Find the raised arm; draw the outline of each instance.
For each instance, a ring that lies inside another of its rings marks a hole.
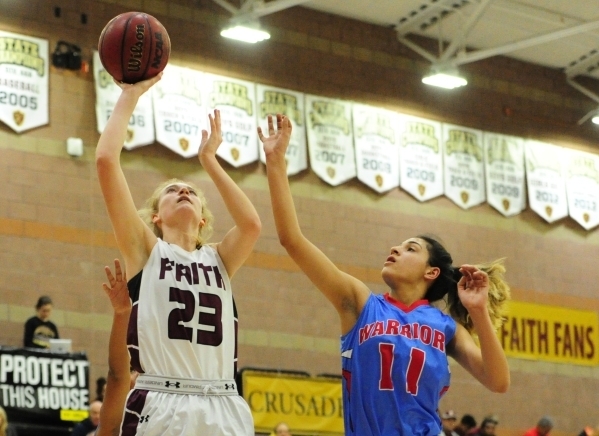
[[[131,303],[129,298],[125,276],[122,272],[119,260],[115,258],[115,271],[114,276],[109,267],[105,267],[108,284],[103,283],[103,288],[110,300],[114,311],[112,327],[109,342],[108,358],[109,370],[107,379],[106,392],[100,414],[100,423],[95,436],[109,436],[118,435],[127,395],[130,390],[130,358],[127,347],[126,338],[129,318],[131,311]]]
[[[301,231],[298,220],[286,172],[285,152],[289,143],[292,128],[290,120],[286,117],[277,114],[276,119],[277,127],[275,131],[272,117],[268,117],[268,137],[264,136],[260,128],[258,133],[263,144],[266,157],[267,174],[273,213],[279,241],[293,260],[315,285],[335,307],[340,316],[342,333],[349,331],[355,324],[360,313],[370,294],[369,290],[366,285],[357,279],[343,272],[319,249],[306,238]]]
[[[146,226],[138,215],[136,208],[120,164],[120,154],[126,138],[128,123],[140,96],[161,78],[162,73],[154,78],[132,85],[117,83],[123,90],[100,137],[96,150],[96,164],[99,182],[110,220],[113,227],[118,247],[124,258],[127,270],[133,275],[140,271],[147,259],[156,239],[150,229]]]
[[[466,328],[459,324],[453,342],[448,349],[450,355],[487,388],[494,392],[506,392],[510,384],[510,375],[507,359],[495,332],[492,322],[487,309],[487,304],[489,285],[489,278],[486,273],[471,265],[463,265],[460,269],[463,275],[458,284],[458,295],[462,303],[467,310],[471,319],[480,344],[480,349]]]
[[[216,109],[213,115],[209,114],[210,134],[206,131],[202,131],[202,139],[198,155],[200,162],[211,178],[222,198],[226,207],[234,222],[234,226],[216,246],[219,254],[225,265],[229,277],[233,276],[251,253],[261,231],[261,222],[256,210],[246,195],[225,171],[216,158],[216,152],[222,141],[220,111]]]

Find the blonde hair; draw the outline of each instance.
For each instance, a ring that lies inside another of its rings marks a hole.
[[[162,238],[163,234],[159,226],[154,223],[152,219],[153,215],[158,213],[158,206],[164,190],[168,186],[174,184],[184,184],[189,186],[195,190],[202,204],[202,216],[205,221],[204,225],[199,228],[196,238],[196,245],[198,248],[207,242],[213,232],[213,224],[214,218],[212,213],[207,207],[207,201],[202,191],[192,183],[184,182],[179,179],[171,179],[162,183],[155,189],[153,193],[145,202],[144,206],[137,212],[143,221],[149,226],[157,237]]]
[[[6,436],[6,433],[8,425],[7,415],[6,412],[3,407],[0,406],[0,421],[1,419],[0,428],[0,436]]]
[[[505,320],[506,304],[511,298],[510,288],[504,278],[505,268],[503,258],[487,263],[475,265],[481,270],[487,273],[489,280],[489,286],[487,307],[490,318],[495,330],[499,329]],[[467,310],[461,303],[456,293],[454,298],[452,298],[453,293],[449,293],[448,304],[450,313],[455,320],[461,324],[471,333],[473,332],[473,325]]]

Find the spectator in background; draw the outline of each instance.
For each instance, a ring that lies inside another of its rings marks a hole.
[[[544,436],[548,435],[552,428],[554,424],[550,417],[544,416],[537,423],[536,427],[532,428],[525,433],[524,436]]]
[[[281,422],[274,427],[274,436],[292,436],[289,427],[286,423],[282,422]]]
[[[4,409],[0,405],[0,436],[17,436],[17,432],[16,431],[8,422],[7,415]]]
[[[498,424],[498,419],[493,416],[489,416],[484,418],[480,427],[476,431],[472,433],[467,433],[475,436],[495,436],[496,427]]]
[[[441,416],[442,431],[439,436],[459,436],[454,430],[456,426],[457,419],[455,414],[453,410],[449,410],[443,413],[442,412]]]
[[[55,324],[49,320],[52,311],[53,305],[51,298],[47,296],[43,296],[39,298],[35,307],[37,312],[36,316],[32,317],[26,321],[24,329],[24,347],[39,348],[48,349],[50,345],[49,343],[49,339],[58,339],[59,335],[58,330]]]
[[[103,402],[106,388],[106,378],[104,377],[99,377],[96,381],[96,400]]]
[[[599,424],[597,427],[593,429],[591,426],[585,426],[585,428],[576,436],[599,436]]]
[[[476,428],[477,423],[475,419],[472,415],[468,414],[464,414],[461,419],[459,423],[454,427],[453,431],[459,436],[465,436],[471,432]]]
[[[102,402],[95,400],[89,406],[89,417],[77,424],[72,431],[71,436],[93,436],[98,426],[100,418],[100,411],[102,406]]]

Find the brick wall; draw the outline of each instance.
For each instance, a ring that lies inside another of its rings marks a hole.
[[[60,38],[81,45],[85,59],[89,60],[102,28],[111,17],[128,10],[143,10],[156,16],[170,32],[174,64],[321,95],[353,100],[446,122],[542,140],[596,153],[597,131],[590,123],[578,127],[576,121],[595,105],[564,83],[563,73],[499,56],[461,67],[471,82],[467,88],[448,92],[427,88],[419,80],[429,65],[396,41],[394,31],[297,7],[263,18],[261,23],[271,31],[271,41],[253,46],[240,45],[217,36],[228,15],[210,1],[160,0],[13,0],[0,3],[0,29],[49,39],[51,51]],[[20,345],[24,320],[35,313],[33,307],[40,294],[50,294],[55,302],[54,318],[63,336],[73,338],[75,350],[86,350],[90,358],[92,381],[105,374],[111,311],[100,285],[103,280],[103,267],[118,255],[97,183],[93,156],[96,139],[93,74],[50,69],[50,124],[19,135],[0,125],[0,344]],[[550,225],[529,210],[513,218],[504,218],[486,204],[464,212],[443,197],[421,204],[399,189],[380,197],[355,180],[332,189],[308,171],[290,179],[304,233],[335,262],[379,292],[385,291],[378,272],[390,246],[418,233],[429,232],[440,234],[457,262],[477,262],[505,256],[514,299],[598,311],[596,260],[599,253],[599,237],[596,231],[586,232],[569,218]],[[278,243],[273,225],[264,169],[259,163],[228,171],[253,200],[263,221],[263,234],[246,266],[239,271],[233,281],[240,318],[240,366],[304,370],[313,373],[339,373],[338,322],[334,309],[287,258]],[[557,419],[556,434],[573,434],[592,421],[599,399],[599,369],[567,365],[547,364],[511,359],[512,387],[506,395],[490,394],[457,365],[452,365],[453,385],[440,406],[480,417],[491,412],[500,415],[499,435],[519,435],[545,413]],[[217,218],[215,241],[232,225],[206,174],[195,159],[184,160],[156,144],[123,154],[123,166],[138,206],[160,181],[174,176],[200,183]],[[84,138],[85,154],[76,160],[66,155],[64,141],[69,135]],[[588,80],[585,85],[598,90],[598,84]],[[55,17],[54,8],[61,7],[61,17]],[[512,116],[503,115],[505,107],[511,108]],[[81,24],[81,14],[87,14],[87,24]],[[420,41],[433,49],[436,42]]]

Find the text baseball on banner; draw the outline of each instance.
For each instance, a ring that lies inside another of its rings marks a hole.
[[[0,120],[16,132],[20,132],[48,124],[49,120],[49,78],[49,53],[47,40],[8,32],[0,31]]]
[[[538,304],[510,301],[505,322],[498,332],[499,338],[506,355],[512,357],[591,366],[599,365],[599,316],[597,312],[571,309]]]
[[[297,432],[324,435],[340,435],[344,434],[342,388],[341,380],[307,377],[297,377],[246,370],[242,370],[241,374],[242,378],[243,396],[247,402],[253,415],[256,431],[270,431],[277,423],[284,421]]]
[[[16,349],[0,348],[0,404],[12,414],[20,416],[21,420],[31,418],[32,422],[41,423],[54,423],[66,420],[64,412],[83,412],[65,414],[71,416],[78,416],[75,420],[81,420],[86,416],[89,403],[89,363],[84,353],[70,354],[56,354],[25,349]]]

